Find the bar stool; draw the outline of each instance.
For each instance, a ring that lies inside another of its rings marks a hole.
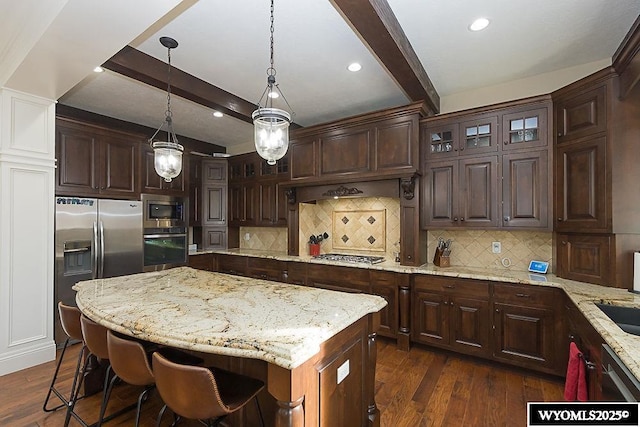
[[[131,385],[144,387],[137,400],[135,427],[139,425],[141,407],[148,395],[155,387],[155,380],[151,365],[151,354],[155,351],[159,351],[173,361],[197,365],[203,363],[203,359],[169,347],[161,347],[157,345],[119,334],[109,330],[107,334],[107,342],[111,367],[115,375],[109,383],[104,396],[100,417],[103,418],[113,386],[118,378]]]
[[[158,391],[165,404],[159,413],[156,426],[160,426],[161,421],[167,406],[174,412],[174,418],[181,417],[200,420],[207,426],[216,426],[228,415],[240,409],[247,404],[250,400],[255,399],[262,427],[264,423],[257,396],[264,386],[262,381],[245,376],[217,369],[174,363],[163,356],[158,352],[154,352],[152,365]]]
[[[61,325],[67,337],[65,341],[46,397],[42,409],[46,412],[51,412],[68,405],[75,393],[74,392],[78,383],[78,379],[82,364],[83,356],[87,349],[84,343],[80,322],[81,312],[77,307],[70,306],[59,302],[58,309]],[[78,356],[72,384],[68,397],[62,394],[55,386],[60,368],[66,351],[69,346],[76,343],[78,341],[82,342],[82,346]],[[47,408],[52,393],[56,395],[63,403],[53,408]]]

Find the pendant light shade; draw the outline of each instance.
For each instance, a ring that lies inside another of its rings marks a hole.
[[[267,70],[267,86],[258,104],[258,108],[252,113],[252,117],[254,125],[254,140],[257,153],[266,160],[269,165],[275,165],[277,160],[281,159],[286,154],[289,144],[289,126],[292,120],[292,115],[287,111],[273,107],[273,100],[281,97],[290,109],[291,108],[276,82],[275,76],[276,72],[273,59],[274,55],[274,0],[271,0],[270,55],[270,66]],[[262,99],[265,99],[265,105],[261,106]]]
[[[168,49],[168,67],[167,90],[167,108],[164,121],[149,140],[149,142],[154,151],[154,167],[157,174],[163,178],[166,182],[170,182],[175,178],[180,175],[182,168],[182,156],[184,148],[179,144],[172,125],[171,98],[171,85],[170,81],[171,73],[171,49],[178,47],[177,41],[169,37],[160,37],[160,43]],[[154,139],[163,127],[166,122],[167,128],[167,141],[154,141]]]

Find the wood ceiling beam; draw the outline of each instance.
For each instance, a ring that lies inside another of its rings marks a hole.
[[[176,95],[238,119],[252,124],[251,114],[258,106],[221,89],[211,84],[177,68],[171,67],[171,82],[172,92]],[[130,46],[126,46],[102,65],[105,68],[133,79],[163,90],[167,89],[167,64]]]
[[[344,18],[396,81],[411,101],[425,101],[428,107],[434,114],[440,112],[440,98],[405,34],[386,0],[330,0],[336,9],[341,13]]]

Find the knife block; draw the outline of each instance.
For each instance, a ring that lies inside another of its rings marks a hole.
[[[439,248],[436,248],[433,261],[434,265],[438,266],[439,267],[449,267],[450,265],[450,257],[448,256],[443,255],[443,250]]]

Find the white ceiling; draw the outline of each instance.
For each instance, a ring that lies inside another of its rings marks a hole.
[[[441,98],[597,61],[609,60],[640,12],[640,2],[636,0],[446,0],[387,0]],[[328,0],[275,0],[275,66],[280,87],[295,112],[295,123],[306,126],[407,103],[408,99]],[[269,64],[269,2],[253,0],[220,1],[200,0],[164,25],[164,21],[129,43],[135,48],[166,62],[167,51],[157,40],[164,35],[175,38],[180,46],[172,52],[172,65],[250,102],[257,103],[266,85],[266,69]],[[60,98],[60,103],[156,128],[163,122],[167,93],[111,72],[90,75]],[[209,109],[173,95],[171,103],[177,133],[225,146],[233,153],[251,150],[252,125],[230,117],[215,119]],[[480,33],[471,33],[466,27],[478,16],[488,17],[492,23]],[[346,71],[347,64],[359,61],[364,67],[358,74]]]

